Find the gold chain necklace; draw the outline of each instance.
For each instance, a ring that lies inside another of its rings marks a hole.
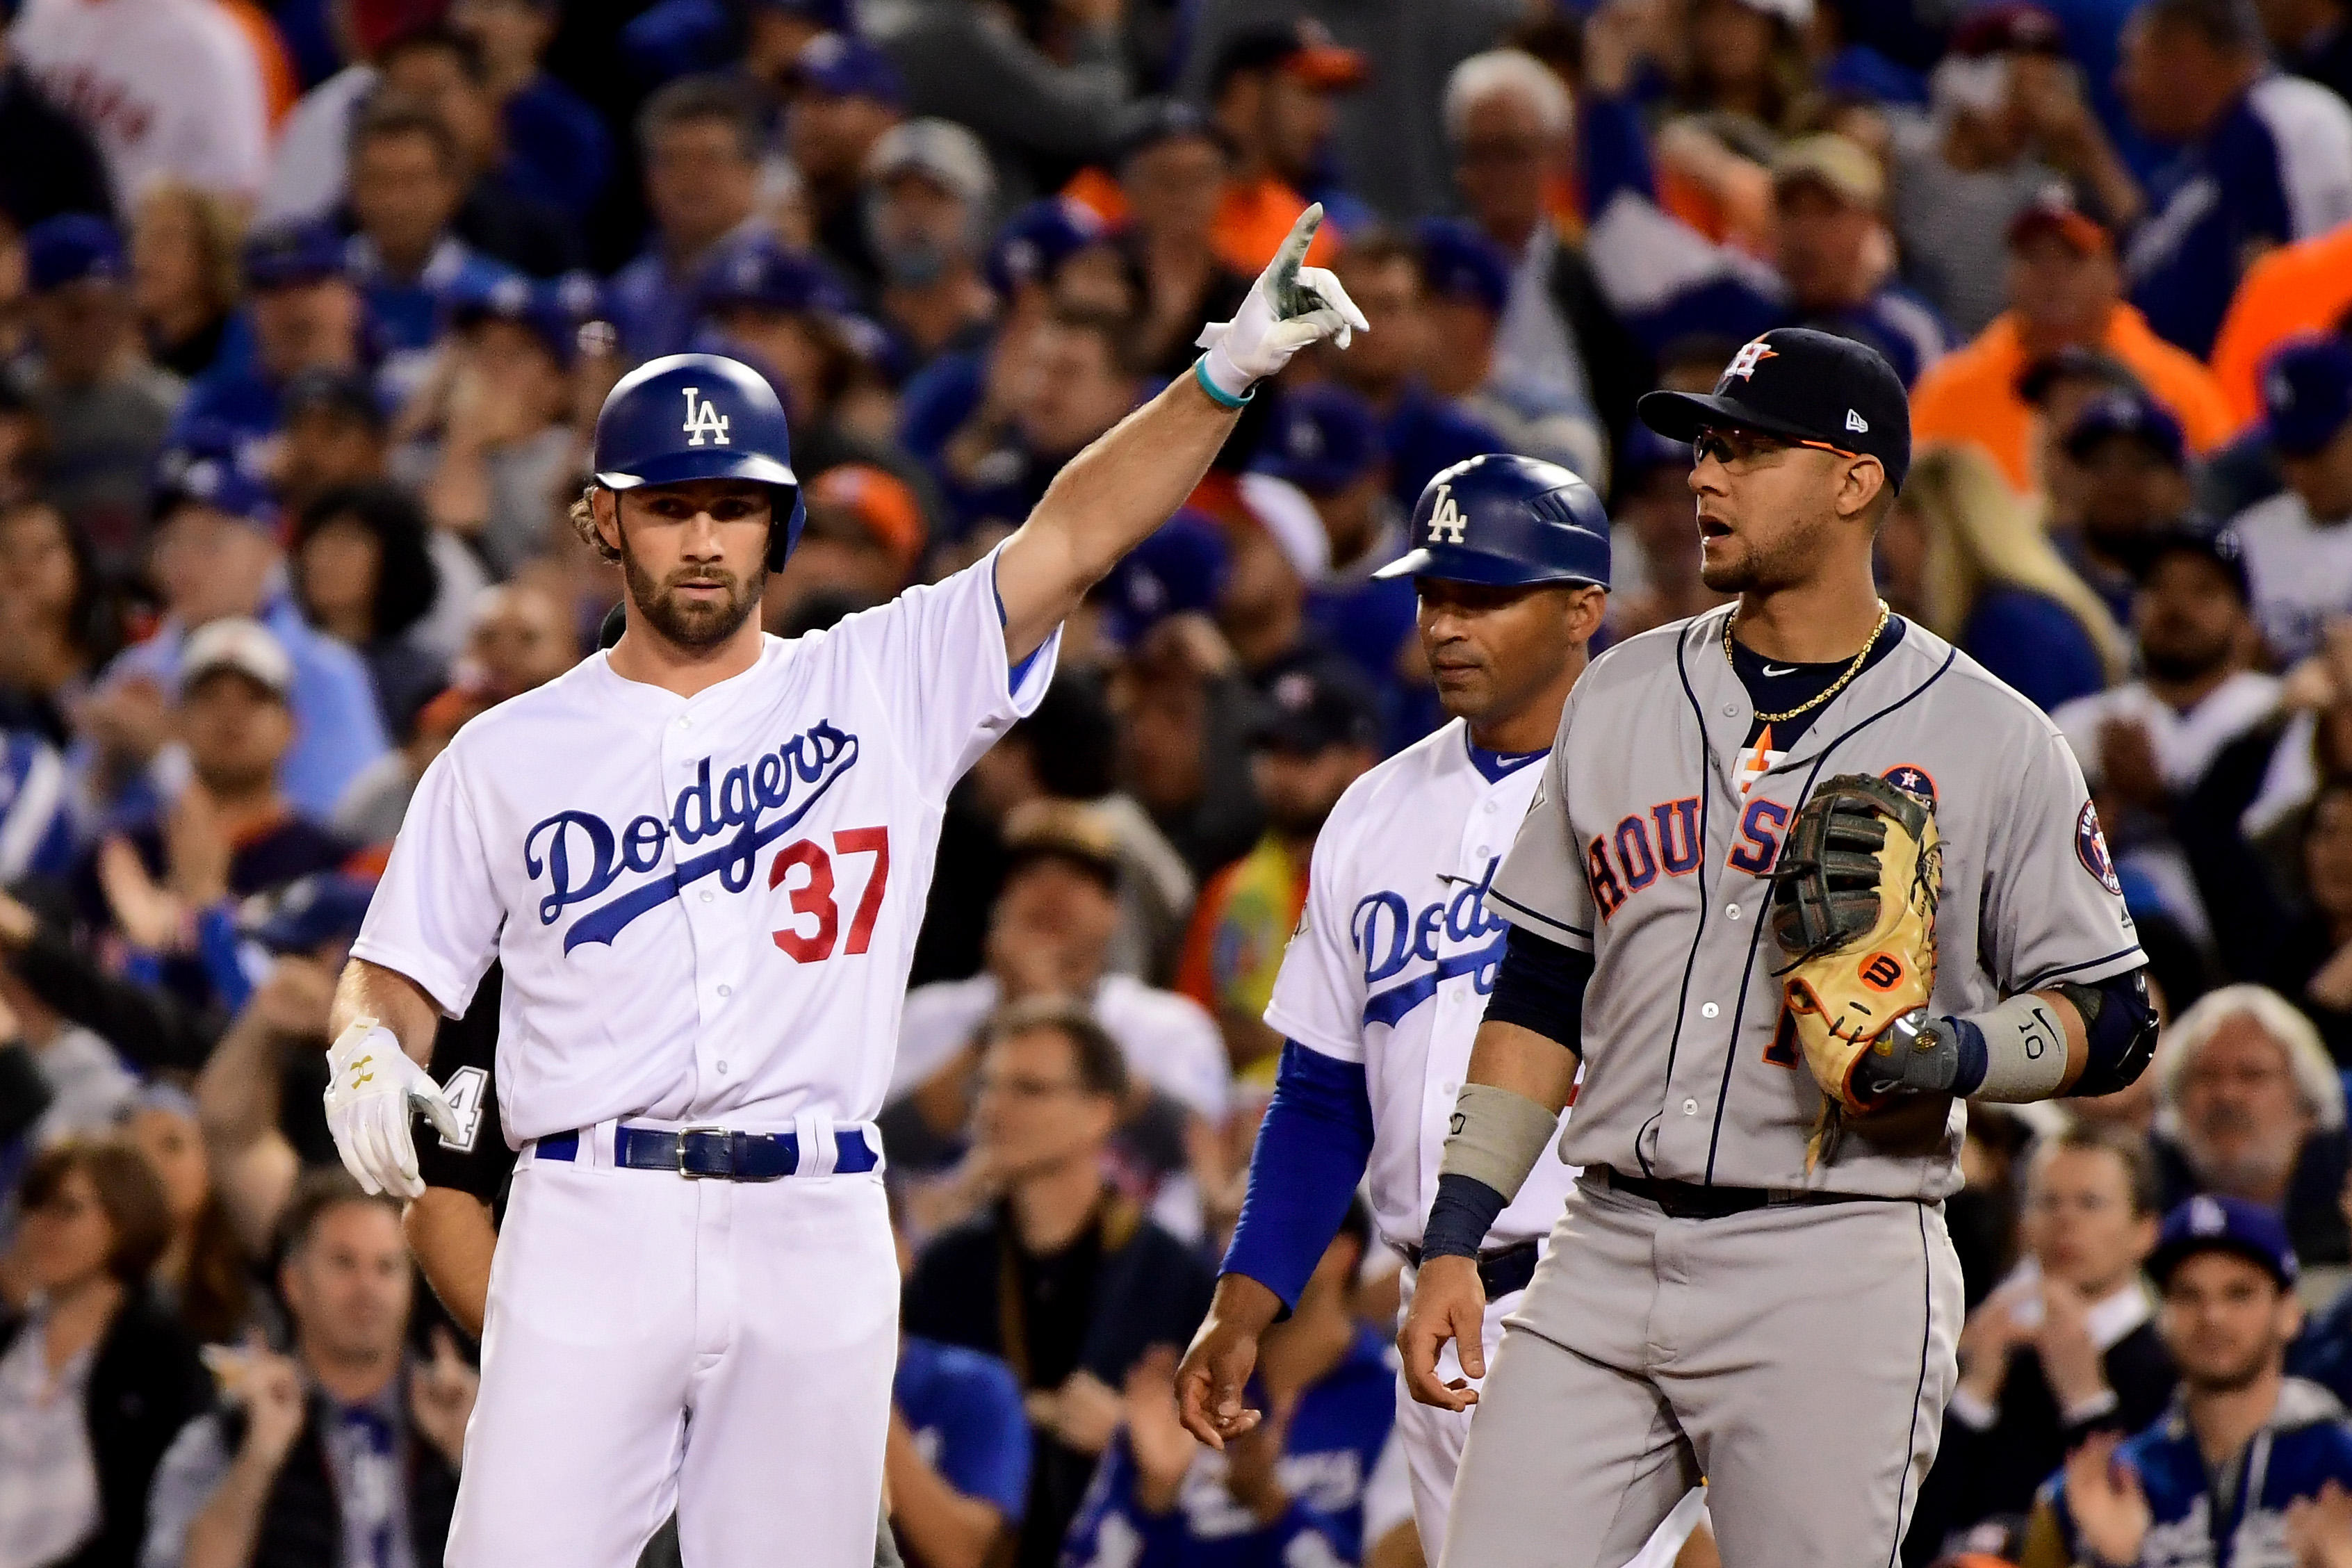
[[[1811,700],[1781,712],[1772,713],[1759,712],[1755,716],[1756,721],[1768,724],[1786,721],[1830,700],[1860,672],[1889,619],[1890,612],[1885,602],[1880,600],[1878,619],[1864,646],[1835,681]],[[1737,671],[1736,660],[1733,656],[1733,627],[1738,612],[1736,608],[1726,617],[1723,643],[1727,661]]]

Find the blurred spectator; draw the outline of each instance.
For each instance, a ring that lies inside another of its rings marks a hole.
[[[1225,37],[1209,70],[1205,100],[1233,154],[1233,167],[1223,195],[1215,226],[1220,255],[1227,266],[1247,276],[1270,262],[1300,211],[1309,201],[1322,201],[1329,239],[1323,239],[1310,258],[1324,265],[1348,233],[1370,226],[1373,212],[1335,176],[1331,139],[1339,110],[1337,96],[1363,85],[1369,71],[1363,53],[1337,45],[1320,22],[1299,18],[1241,29]]]
[[[1367,398],[1381,423],[1382,442],[1389,458],[1390,494],[1408,514],[1430,478],[1450,464],[1503,447],[1500,437],[1431,393],[1420,371],[1430,356],[1427,281],[1419,250],[1409,240],[1388,231],[1376,231],[1358,237],[1340,256],[1334,270],[1373,327],[1347,352],[1328,358],[1332,375]]]
[[[13,1269],[35,1293],[35,1304],[0,1330],[0,1458],[10,1482],[0,1495],[0,1540],[11,1563],[127,1568],[138,1563],[150,1516],[150,1482],[175,1433],[210,1402],[210,1382],[187,1334],[145,1291],[146,1275],[170,1237],[171,1222],[162,1184],[136,1150],[122,1142],[72,1140],[36,1155],[21,1184],[22,1218],[10,1251]]]
[[[2106,229],[2074,206],[2063,187],[2052,185],[2036,194],[2008,224],[2005,269],[1989,267],[1984,277],[2003,279],[2009,307],[1977,337],[1923,373],[1912,396],[1914,441],[1969,440],[1981,447],[2000,467],[2012,489],[2030,494],[2049,482],[2037,469],[2032,412],[2018,384],[2028,367],[2068,350],[2098,350],[2135,374],[2181,425],[2189,449],[2201,454],[2227,437],[2234,423],[2209,371],[2192,357],[2156,336],[2137,310],[2121,300],[2122,273]]]
[[[772,621],[787,617],[812,595],[826,592],[845,593],[862,606],[882,604],[908,586],[924,551],[927,531],[913,491],[891,474],[866,463],[843,463],[822,470],[806,490],[808,518],[802,538],[785,565],[772,576],[765,613]]]
[[[2287,928],[2281,942],[2266,954],[2271,966],[2267,978],[2284,994],[2295,999],[2339,1064],[2352,1062],[2352,782],[2339,777],[2322,784],[2311,805],[2301,845],[2301,879],[2307,891],[2307,909]]]
[[[1218,1453],[1207,1450],[1179,1423],[1173,1394],[1173,1351],[1148,1355],[1129,1373],[1123,1390],[1121,1428],[1096,1475],[1062,1559],[1068,1568],[1108,1568],[1138,1561],[1185,1565],[1260,1561],[1356,1563],[1412,1510],[1402,1452],[1392,1437],[1397,1408],[1384,1336],[1358,1313],[1359,1282],[1371,1238],[1369,1213],[1356,1202],[1288,1316],[1266,1334],[1248,1395],[1266,1418]]]
[[[116,208],[104,160],[89,132],[49,99],[10,52],[8,37],[0,33],[0,145],[9,148],[11,155],[0,163],[0,215],[20,231],[52,216],[73,213],[110,216]]]
[[[2343,0],[2258,0],[2257,8],[2282,68],[2332,89],[2339,98],[2352,100],[2352,11]]]
[[[478,600],[461,666],[479,685],[485,706],[505,700],[543,684],[572,667],[581,658],[580,639],[565,607],[542,588],[528,582],[496,584]]]
[[[875,251],[865,197],[870,161],[884,135],[903,120],[904,88],[887,57],[853,34],[827,33],[809,41],[791,64],[794,90],[785,113],[784,142],[811,206],[817,247],[864,290],[872,292],[885,279]],[[992,174],[982,185],[992,185]]]
[[[2124,637],[2096,594],[2072,571],[2041,530],[2032,510],[2006,488],[1990,460],[1973,446],[1942,446],[1922,450],[1881,532],[1879,551],[1889,599],[2046,710],[2099,691],[2128,668],[2129,652]]]
[[[1119,738],[1121,780],[1195,874],[1204,879],[1249,849],[1264,821],[1247,767],[1249,732],[1261,700],[1215,626],[1199,614],[1182,612],[1159,621],[1139,638],[1114,687],[1123,721]]]
[[[1037,799],[1010,812],[1003,830],[1008,866],[990,918],[984,971],[970,979],[920,985],[908,993],[892,1079],[893,1100],[914,1093],[944,1072],[969,1073],[971,1063],[960,1061],[987,1018],[1010,1004],[1056,996],[1079,1001],[1119,1046],[1130,1075],[1165,1092],[1213,1129],[1223,1129],[1231,1108],[1231,1077],[1221,1037],[1195,1001],[1108,967],[1120,913],[1121,864],[1112,824],[1103,810],[1076,801]],[[960,1118],[934,1121],[934,1132],[949,1132]]]
[[[1194,336],[1201,321],[1230,319],[1251,283],[1221,248],[1218,223],[1235,151],[1218,127],[1190,104],[1163,99],[1147,107],[1146,117],[1118,152],[1118,180],[1125,213],[1118,242],[1141,285],[1135,358],[1158,375],[1181,374],[1195,355]]]
[[[1020,364],[1010,371],[1010,398],[1002,409],[984,403],[946,445],[940,459],[944,487],[963,533],[1013,527],[1025,516],[1066,461],[1134,409],[1141,385],[1129,360],[1132,334],[1128,320],[1105,313],[1059,310],[1030,335]]]
[[[2187,515],[2192,496],[2182,433],[2176,418],[2143,393],[2111,391],[2095,395],[2062,429],[2059,447],[2071,471],[2060,494],[2071,489],[2081,510],[2072,518],[2053,506],[2053,533],[2069,565],[2103,598],[2116,620],[2127,620],[2137,579],[2154,541]]]
[[[332,828],[351,841],[387,855],[423,772],[448,743],[461,725],[490,706],[481,689],[481,678],[478,671],[465,670],[459,683],[454,683],[423,706],[404,740],[353,780],[330,818]],[[492,589],[487,598],[493,601],[509,590]]]
[[[583,256],[574,219],[567,210],[541,195],[503,136],[487,58],[470,36],[432,24],[407,29],[386,44],[378,57],[383,106],[404,105],[427,112],[445,127],[453,151],[452,172],[461,197],[449,220],[453,234],[482,255],[536,277],[552,277],[580,267]]]
[[[1684,48],[1674,84],[1676,106],[1687,110],[1731,117],[1769,131],[1786,131],[1806,79],[1801,32],[1813,19],[1809,0],[1691,0],[1685,13]]]
[[[2352,1257],[2352,1244],[2337,1201],[2352,1162],[2347,1156],[2343,1085],[2313,1025],[2283,998],[2266,987],[2241,984],[2214,990],[2176,1019],[2159,1045],[2157,1075],[2159,1111],[2155,1148],[2167,1204],[2203,1192],[2242,1200],[2282,1215],[2298,1254],[2314,1263],[2340,1263]]]
[[[148,363],[138,331],[120,239],[110,222],[85,214],[48,219],[28,232],[24,242],[35,354],[17,368],[23,388],[49,432],[45,490],[72,527],[89,537],[105,558],[125,563],[136,555],[150,472],[184,389],[179,379]]]
[[[457,142],[443,121],[427,111],[390,100],[373,105],[352,130],[350,204],[356,228],[347,264],[367,306],[370,322],[383,346],[394,355],[419,355],[434,342],[445,300],[454,295],[487,293],[508,273],[502,266],[477,253],[448,231],[464,194]]]
[[[155,1480],[150,1527],[140,1560],[145,1568],[236,1568],[276,1562],[432,1563],[442,1554],[456,1499],[457,1468],[478,1381],[440,1329],[432,1360],[411,1364],[404,1355],[414,1276],[394,1202],[364,1195],[341,1171],[310,1176],[289,1210],[279,1285],[292,1327],[289,1356],[253,1348],[234,1358],[230,1395],[237,1407],[191,1422],[173,1443]]]
[[[2284,1376],[2284,1353],[2303,1324],[2297,1255],[2273,1213],[2231,1198],[2198,1197],[2168,1212],[2149,1268],[2160,1293],[2159,1331],[2180,1375],[2180,1395],[2170,1413],[2132,1437],[2100,1432],[2074,1451],[2038,1503],[2019,1560],[2023,1568],[2050,1568],[2086,1562],[2151,1568],[2159,1563],[2252,1562],[2268,1551],[2279,1563],[2324,1563],[2352,1541],[2340,1510],[2352,1476],[2352,1434],[2340,1405],[2320,1386]],[[2298,1540],[2311,1525],[2302,1505],[2324,1495],[2338,1514],[2329,1553]]]
[[[2273,250],[2252,264],[2237,289],[2211,353],[2212,368],[2235,422],[2242,424],[2260,417],[2259,370],[2284,341],[2309,331],[2336,331],[2352,310],[2352,220],[2315,237]]]
[[[2049,11],[2032,4],[2005,4],[1980,9],[1960,26],[1931,78],[1932,115],[1924,121],[1900,118],[1893,121],[1890,217],[1910,278],[1961,337],[1973,337],[1990,325],[2003,305],[2001,237],[2019,216],[2062,177],[2077,182],[2112,225],[2127,226],[2137,215],[2140,193],[2084,100],[2080,78],[2066,59],[2066,31]],[[2013,307],[2023,303],[2012,287],[2005,301]]]
[[[1003,1355],[1019,1378],[1037,1437],[1032,1483],[1014,1561],[1024,1568],[1051,1568],[1096,1462],[1122,1417],[1118,1389],[1148,1348],[1186,1343],[1205,1310],[1213,1281],[1209,1268],[1107,1184],[1100,1166],[1129,1085],[1118,1044],[1084,1013],[1066,1002],[1038,1000],[998,1015],[983,1031],[976,1083],[975,1153],[996,1174],[1004,1195],[981,1216],[938,1237],[922,1252],[906,1288],[903,1321],[907,1332]]]
[[[612,138],[600,115],[567,86],[541,68],[541,61],[555,34],[562,12],[555,0],[455,0],[449,10],[450,24],[476,45],[482,62],[482,85],[498,109],[506,158],[500,169],[506,187],[528,198],[553,205],[577,223],[583,222],[604,187],[614,163]]]
[[[1513,270],[1495,350],[1498,373],[1561,390],[1596,409],[1608,431],[1631,437],[1633,403],[1652,385],[1647,357],[1603,296],[1584,251],[1581,232],[1556,200],[1570,177],[1574,111],[1567,89],[1549,68],[1524,52],[1506,48],[1475,56],[1456,67],[1445,84],[1444,112],[1455,181],[1471,221],[1505,252]]]
[[[981,1568],[1018,1531],[1028,1496],[1032,1447],[1019,1387],[1003,1359],[971,1348],[903,1336],[893,1382],[893,1407],[885,1465],[890,1523],[919,1562],[936,1568]]]
[[[2286,664],[2315,649],[2325,620],[2352,604],[2352,343],[2336,336],[2292,341],[2273,356],[2262,376],[2265,429],[2278,454],[2286,489],[2237,516],[2232,524],[2244,547],[2258,622],[2273,658]]]
[[[2251,668],[2256,644],[2245,565],[2234,535],[2191,526],[2161,533],[2148,545],[2133,614],[2141,677],[2066,703],[2052,714],[2085,774],[2120,872],[2147,877],[2160,891],[2167,909],[2201,935],[2210,930],[2171,834],[2174,812],[2198,792],[2223,749],[2272,719],[2281,704],[2281,682]]]
[[[2352,217],[2352,106],[2313,82],[2268,71],[2264,41],[2252,7],[2229,0],[2145,0],[2124,28],[2118,86],[2135,121],[2149,136],[2181,148],[2157,180],[2148,218],[2125,253],[2131,298],[2159,334],[2201,359],[2210,352],[2231,295],[2247,264],[2271,247],[2315,237]]]
[[[62,1016],[16,976],[12,967],[0,966],[0,1032],[12,1054],[19,1046],[36,1070],[48,1102],[26,1134],[27,1149],[41,1149],[68,1138],[109,1135],[140,1094],[139,1084],[112,1047],[96,1032]],[[20,881],[15,885],[53,907],[60,925],[71,920],[71,909],[55,887]]]
[[[239,291],[238,256],[241,219],[228,199],[174,181],[152,185],[133,211],[130,237],[131,280],[134,301],[151,356],[163,368],[184,378],[194,378],[211,368],[219,356]]]
[[[546,552],[554,500],[572,472],[576,437],[569,423],[573,391],[568,377],[575,335],[572,321],[545,292],[509,279],[448,300],[436,362],[419,395],[401,412],[396,433],[408,438],[393,456],[393,473],[410,482],[431,512],[436,561],[449,555],[452,543],[503,578]],[[459,594],[478,590],[479,573],[460,573]],[[436,630],[462,632],[462,626],[445,621]],[[802,427],[794,426],[795,457],[800,455]],[[453,616],[467,605],[446,605]]]
[[[638,115],[637,136],[653,227],[643,253],[610,279],[605,300],[629,353],[641,360],[679,351],[691,332],[693,293],[704,267],[725,242],[756,233],[761,131],[741,87],[728,79],[704,76],[675,79],[655,93]]]
[[[946,121],[925,119],[902,122],[887,130],[874,145],[865,167],[866,231],[883,283],[877,301],[881,321],[902,342],[909,366],[919,366],[938,354],[971,349],[983,340],[995,303],[979,271],[993,184],[985,153],[969,131]]]
[[[1345,789],[1379,760],[1379,715],[1368,693],[1347,676],[1329,677],[1300,666],[1275,675],[1265,687],[1270,707],[1255,736],[1251,766],[1268,826],[1255,847],[1205,883],[1189,934],[1177,987],[1210,1010],[1224,1034],[1227,1051],[1236,1069],[1268,1086],[1282,1041],[1262,1020],[1283,951],[1305,908],[1310,850],[1323,823]]]
[[[1002,15],[975,10],[967,0],[909,0],[903,5],[885,7],[865,23],[866,32],[893,59],[906,81],[908,111],[961,123],[981,137],[995,163],[998,185],[1013,200],[1026,200],[1056,189],[1080,166],[1100,160],[1121,142],[1135,122],[1134,87],[1123,55],[1117,8],[1100,5],[1070,7],[1051,18],[1064,23],[1056,49],[1049,51]]]
[[[1511,283],[1509,267],[1503,254],[1476,228],[1454,219],[1424,219],[1417,227],[1427,286],[1428,341],[1423,370],[1433,391],[1496,434],[1504,449],[1560,464],[1605,492],[1608,474],[1608,438],[1590,404],[1568,391],[1520,377],[1501,365],[1496,350]]]
[[[196,431],[216,426],[232,434],[241,450],[257,445],[275,431],[279,417],[278,395],[288,381],[306,371],[362,372],[365,304],[346,270],[342,239],[322,224],[264,229],[247,240],[243,258],[252,342],[250,358],[224,356],[192,385],[174,425],[174,440],[186,440]]]
[[[1688,484],[1692,456],[1687,448],[1639,426],[1630,432],[1620,455],[1612,502],[1612,574],[1608,626],[1618,640],[1700,613],[1723,602],[1725,597],[1706,587],[1699,575],[1701,562],[1694,498]],[[1890,546],[1899,549],[1901,539],[1890,539],[1883,525],[1881,538],[1883,591],[1894,593],[1895,565],[1885,557]]]
[[[383,483],[362,483],[326,489],[302,510],[290,539],[289,572],[292,592],[309,623],[360,655],[365,664],[386,734],[405,737],[419,709],[446,685],[445,661],[409,635],[432,608],[441,584],[426,542],[429,525],[411,495]]]
[[[2038,1488],[2092,1432],[2137,1433],[2165,1411],[2176,1377],[2158,1334],[2139,1265],[2155,1245],[2160,1215],[2153,1164],[2144,1142],[2116,1129],[2078,1127],[2037,1142],[2026,1164],[2023,1225],[2027,1258],[1966,1320],[1959,1343],[1961,1375],[1946,1412],[1942,1442],[1906,1536],[1906,1562],[1922,1564],[1934,1560],[1948,1535],[1992,1517],[2028,1514]]]
[[[264,87],[255,57],[227,9],[195,0],[143,0],[94,6],[73,0],[35,0],[16,14],[9,50],[56,100],[85,126],[106,157],[113,190],[125,204],[137,202],[151,181],[170,176],[233,197],[250,198],[261,186],[268,143]]]
[[[193,459],[177,472],[167,489],[150,561],[166,616],[153,637],[126,650],[107,667],[98,696],[115,705],[132,699],[126,688],[142,686],[157,694],[181,681],[184,650],[194,632],[216,619],[249,617],[260,621],[289,667],[293,734],[280,782],[292,805],[322,816],[354,775],[383,752],[386,744],[364,666],[356,655],[308,626],[291,595],[283,591],[274,510],[257,484],[223,458],[207,456]],[[95,739],[102,750],[121,748],[142,768],[153,758],[154,737],[142,741],[139,726],[106,721]]]
[[[249,1271],[247,1242],[267,1242],[264,1235],[241,1236],[215,1185],[195,1103],[175,1082],[160,1079],[149,1081],[121,1121],[124,1136],[140,1151],[161,1182],[170,1221],[170,1238],[151,1272],[152,1288],[193,1338],[205,1344],[236,1343],[255,1323],[257,1293]]]

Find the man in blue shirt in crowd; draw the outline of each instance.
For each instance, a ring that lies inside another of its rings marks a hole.
[[[167,448],[210,447],[225,438],[246,471],[258,471],[258,455],[252,449],[279,426],[281,389],[296,375],[310,370],[350,372],[364,369],[369,353],[364,303],[346,272],[344,241],[323,223],[297,223],[264,229],[247,242],[242,259],[247,296],[242,323],[234,323],[218,363],[193,384],[174,420]]]
[[[449,11],[450,24],[475,42],[484,64],[487,88],[499,103],[507,156],[502,174],[509,185],[525,196],[551,204],[582,223],[603,190],[613,165],[613,142],[601,116],[569,88],[541,68],[541,58],[554,35],[560,16],[558,0],[457,0]]]
[[[1377,230],[1354,238],[1335,262],[1335,271],[1373,326],[1346,354],[1331,357],[1331,373],[1368,401],[1381,423],[1381,437],[1388,457],[1390,491],[1399,507],[1409,513],[1429,479],[1444,468],[1484,453],[1507,449],[1500,436],[1431,392],[1424,371],[1427,360],[1442,350],[1432,339],[1427,278],[1422,248],[1407,237]]]
[[[2198,1195],[2168,1214],[2147,1267],[2162,1295],[2158,1328],[2181,1376],[2174,1408],[2155,1425],[2128,1439],[2103,1433],[2083,1444],[2046,1489],[2029,1524],[2021,1568],[2095,1564],[2110,1568],[2216,1568],[2332,1560],[2305,1554],[2289,1542],[2322,1524],[2294,1505],[2352,1484],[2352,1432],[2336,1398],[2316,1384],[2284,1375],[2284,1354],[2304,1323],[2295,1289],[2299,1265],[2280,1215],[2261,1205],[2231,1196]]]
[[[2147,0],[2125,27],[2118,86],[2142,130],[2182,150],[2154,179],[2147,216],[2124,254],[2131,300],[2159,334],[2200,358],[2207,357],[2242,271],[2270,247],[2316,236],[2352,217],[2352,107],[2314,82],[2270,72],[2265,43],[2252,8],[2226,0]]]
[[[1107,1452],[1066,1542],[1062,1568],[1198,1568],[1300,1563],[1354,1564],[1411,1514],[1402,1455],[1393,1447],[1396,1394],[1384,1338],[1356,1314],[1357,1279],[1372,1235],[1370,1212],[1358,1197],[1301,1294],[1293,1315],[1265,1335],[1252,1393],[1268,1416],[1257,1428],[1214,1453],[1181,1426],[1173,1399],[1174,1352],[1162,1351],[1139,1363],[1125,1382],[1125,1426]]]
[[[605,300],[628,356],[640,361],[682,351],[692,332],[697,286],[709,265],[730,241],[749,238],[756,231],[761,130],[742,85],[724,77],[680,78],[656,93],[639,115],[637,132],[654,228],[642,253],[611,278]]]

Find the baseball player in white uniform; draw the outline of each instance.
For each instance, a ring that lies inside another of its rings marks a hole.
[[[489,1286],[482,1375],[446,1560],[455,1568],[625,1568],[675,1503],[684,1559],[698,1568],[765,1568],[778,1561],[831,1568],[871,1562],[898,1331],[898,1284],[876,1131],[944,804],[953,781],[1043,693],[1061,623],[1084,591],[1181,503],[1228,435],[1254,384],[1306,345],[1364,325],[1329,275],[1299,265],[1321,213],[1310,208],[1232,321],[1207,328],[1202,362],[1067,465],[1021,531],[969,570],[793,642],[763,636],[755,614],[765,575],[791,548],[801,516],[780,405],[757,372],[710,354],[657,359],[616,384],[598,420],[595,476],[574,521],[625,569],[628,629],[615,647],[471,722],[423,778],[337,996],[326,1108],[340,1152],[364,1184],[412,1196],[419,1190],[410,1108],[448,1114],[425,1068],[438,1016],[461,1009],[494,955],[505,968],[496,1076],[505,1134],[521,1152]]]
[[[1185,1425],[1216,1446],[1257,1424],[1247,1387],[1262,1333],[1293,1304],[1365,1174],[1381,1237],[1405,1258],[1408,1302],[1450,1119],[1508,929],[1485,893],[1532,798],[1559,716],[1605,609],[1610,524],[1592,490],[1564,468],[1517,456],[1484,456],[1443,471],[1423,489],[1412,523],[1416,548],[1377,574],[1416,579],[1421,640],[1452,722],[1367,773],[1341,797],[1315,847],[1305,917],[1285,956],[1265,1021],[1286,1037],[1276,1091],[1256,1144],[1245,1205],[1208,1317],[1179,1372],[1178,1393]],[[1573,1169],[1557,1164],[1531,1180],[1489,1233],[1480,1264],[1491,1346],[1534,1270],[1540,1243],[1573,1184]],[[1421,1537],[1432,1552],[1442,1540],[1470,1413],[1439,1410],[1411,1399],[1400,1384],[1398,1415]],[[1697,1515],[1694,1500],[1645,1562],[1670,1562]]]

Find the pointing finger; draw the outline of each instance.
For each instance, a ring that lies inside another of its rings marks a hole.
[[[1309,205],[1297,218],[1269,268],[1277,281],[1286,281],[1297,273],[1315,237],[1324,215],[1324,209],[1320,202]]]

